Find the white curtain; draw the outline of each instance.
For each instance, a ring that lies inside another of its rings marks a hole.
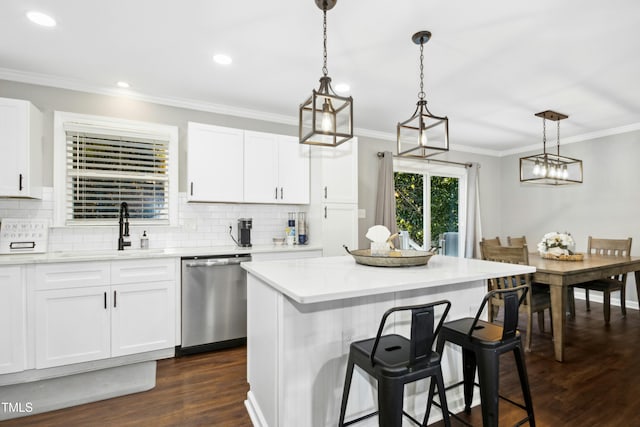
[[[479,197],[478,174],[479,164],[474,162],[467,169],[467,212],[466,225],[465,248],[464,254],[465,258],[474,258],[478,257],[477,250],[481,234],[480,210]]]
[[[394,185],[393,154],[389,151],[385,151],[379,161],[379,169],[375,215],[375,225],[383,225],[387,227],[392,234],[397,233],[396,214],[395,189]]]

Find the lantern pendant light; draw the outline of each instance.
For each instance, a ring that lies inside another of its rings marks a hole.
[[[567,115],[549,110],[534,114],[543,119],[543,152],[535,155],[520,158],[520,181],[524,182],[551,185],[560,185],[578,183],[583,183],[583,165],[581,160],[560,155],[560,121],[569,117]],[[557,121],[557,149],[556,154],[546,152],[546,120]]]
[[[424,45],[431,37],[431,33],[427,31],[419,31],[412,36],[413,43],[420,45],[420,90],[416,109],[411,117],[407,120],[397,124],[397,150],[399,156],[408,157],[426,158],[449,150],[448,118],[433,115],[427,107],[424,90],[423,51]]]
[[[323,11],[323,75],[320,79],[320,84],[318,90],[313,90],[312,94],[299,108],[299,143],[304,144],[335,147],[345,142],[353,137],[353,102],[352,97],[345,97],[337,95],[331,87],[331,79],[328,75],[327,62],[327,11],[334,7],[338,0],[315,0],[316,5]]]

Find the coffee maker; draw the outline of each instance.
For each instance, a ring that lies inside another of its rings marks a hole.
[[[237,242],[238,246],[243,247],[251,247],[251,238],[252,218],[238,218],[238,224],[237,228],[238,232],[238,238]]]

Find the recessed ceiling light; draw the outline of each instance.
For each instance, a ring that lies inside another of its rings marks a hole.
[[[117,84],[118,87],[123,88],[129,88],[130,86],[127,82],[123,81],[118,81]]]
[[[222,65],[228,65],[232,63],[232,59],[228,55],[222,54],[217,54],[213,56],[213,59],[215,63]]]
[[[335,86],[335,91],[341,93],[345,93],[349,91],[350,90],[350,86],[348,84],[344,83],[340,83]]]
[[[47,27],[56,27],[56,21],[50,16],[40,12],[34,11],[29,11],[26,15],[29,20],[36,24]]]

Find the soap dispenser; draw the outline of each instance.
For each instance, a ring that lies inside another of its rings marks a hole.
[[[149,247],[149,239],[146,233],[146,229],[144,232],[143,230],[143,234],[140,239],[140,248],[143,249],[148,249]]]

